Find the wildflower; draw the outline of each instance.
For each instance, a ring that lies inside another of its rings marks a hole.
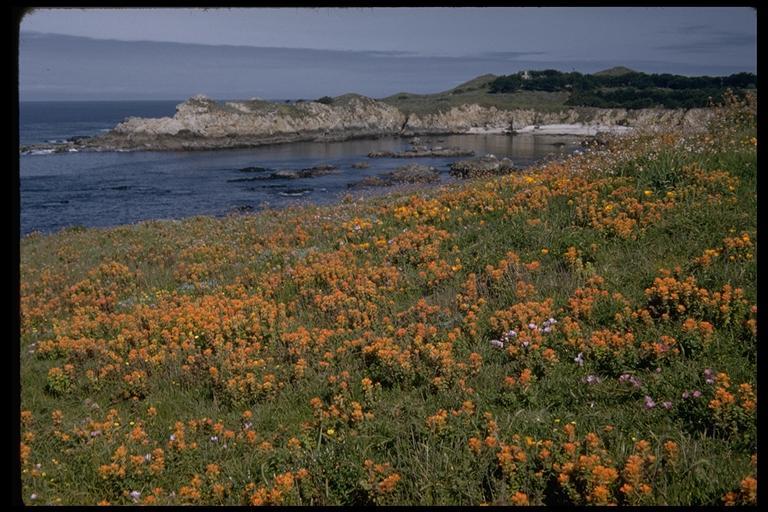
[[[533,323],[529,323],[528,326],[529,329],[534,330],[538,327],[537,326],[536,324],[532,322]]]
[[[139,500],[141,495],[141,492],[137,491],[133,491],[129,494],[132,499],[134,503],[138,503]]]
[[[699,390],[695,390],[692,395],[694,399],[695,398],[698,398],[702,396],[702,394]]]
[[[654,193],[650,190],[644,190],[644,195],[646,196],[650,196]]]
[[[711,368],[707,368],[704,370],[705,382],[708,384],[714,384],[715,380],[715,376],[713,371]]]
[[[619,378],[619,382],[628,382],[637,388],[641,387],[641,383],[637,377],[633,375],[627,373],[623,373]]]
[[[504,348],[504,344],[502,341],[493,339],[494,340],[490,340],[490,344],[494,347],[502,349]]]
[[[218,442],[218,436],[211,436],[210,439],[210,441],[214,442]]]
[[[672,402],[670,401],[665,401],[660,405],[665,409],[670,409],[672,406]]]
[[[647,394],[644,398],[644,407],[647,409],[651,409],[655,407],[656,405],[655,401],[649,396]]]
[[[30,495],[30,499],[33,500],[37,499],[38,495],[34,493]]]
[[[333,436],[335,433],[335,429],[331,428],[330,428],[326,430],[326,434],[329,436]]]
[[[581,367],[582,367],[584,363],[583,354],[582,352],[579,352],[577,356],[577,357],[574,358],[574,362],[575,362]]]
[[[585,377],[584,376],[583,382],[587,383],[588,384],[597,384],[601,382],[601,379],[597,376],[593,375],[589,375]]]

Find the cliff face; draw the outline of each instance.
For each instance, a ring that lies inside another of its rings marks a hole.
[[[154,119],[129,118],[104,135],[47,149],[40,145],[34,148],[49,151],[88,150],[166,150],[217,149],[255,146],[272,143],[318,140],[322,141],[341,140],[358,137],[406,134],[501,132],[537,125],[556,125],[579,123],[602,127],[619,125],[645,129],[672,127],[695,129],[703,127],[712,113],[706,109],[676,110],[652,109],[633,110],[619,109],[566,108],[556,112],[539,112],[529,109],[506,110],[470,104],[431,114],[406,115],[394,106],[356,94],[349,94],[335,99],[331,105],[315,102],[284,104],[256,100],[219,103],[203,96],[196,96],[180,104],[174,116]]]
[[[484,107],[474,104],[453,108],[445,112],[421,116],[412,115],[408,120],[407,128],[415,132],[446,131],[466,132],[473,128],[485,128],[491,130],[510,129],[519,129],[533,125],[568,124],[578,123],[607,126],[622,125],[636,128],[649,129],[672,126],[693,129],[703,127],[712,113],[707,109],[674,110],[656,109],[646,109],[634,110],[620,109],[574,108],[564,109],[558,112],[540,112],[528,109],[502,110],[491,107]]]
[[[148,119],[130,118],[116,126],[112,132],[116,134],[130,135],[135,134],[162,136],[184,134],[206,138],[241,136],[249,137],[256,136],[270,137],[303,133],[330,134],[337,132],[360,132],[374,134],[396,133],[400,130],[406,117],[396,108],[363,96],[348,95],[339,98],[331,105],[314,102],[306,102],[286,105],[255,100],[251,101],[219,103],[204,97],[195,97],[179,105],[173,118]]]

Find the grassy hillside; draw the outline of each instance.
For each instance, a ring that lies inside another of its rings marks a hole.
[[[592,73],[596,76],[620,76],[634,73],[638,73],[636,71],[631,69],[624,66],[616,66],[611,68],[609,68],[598,72]]]
[[[433,94],[414,94],[403,92],[382,99],[382,101],[398,108],[405,113],[427,114],[446,110],[466,104],[475,104],[506,109],[534,109],[542,111],[554,111],[563,110],[565,101],[570,97],[569,93],[560,92],[526,91],[521,91],[513,93],[489,94],[489,86],[498,77],[491,74],[486,74],[464,83],[447,91]]]
[[[725,91],[729,89],[743,95],[746,89],[756,94],[757,76],[749,73],[739,73],[724,77],[692,77],[668,74],[647,74],[619,66],[591,74],[584,74],[576,72],[565,73],[554,70],[540,70],[503,76],[483,75],[445,92],[423,95],[400,93],[381,99],[407,113],[423,114],[443,111],[466,104],[475,104],[502,109],[533,109],[545,112],[573,108],[584,109],[592,107],[603,108],[701,108],[709,106],[711,101],[722,101]]]
[[[23,500],[30,504],[634,504],[713,505],[756,502],[756,148],[754,106],[732,101],[706,135],[636,135],[561,162],[550,162],[516,175],[474,181],[417,194],[219,219],[203,217],[105,229],[71,229],[49,236],[28,236],[21,241],[21,460]]]

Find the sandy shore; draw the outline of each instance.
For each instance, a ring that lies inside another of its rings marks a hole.
[[[587,125],[580,123],[574,124],[559,124],[528,126],[516,130],[517,133],[521,134],[525,133],[534,134],[561,135],[595,135],[599,133],[614,133],[619,134],[628,132],[634,129],[630,127],[614,125]]]
[[[588,124],[577,123],[573,124],[560,124],[538,125],[531,125],[515,130],[516,134],[553,135],[576,135],[591,136],[601,133],[614,133],[619,134],[634,130],[630,127],[614,125]],[[508,133],[508,129],[497,127],[490,128],[482,127],[470,127],[466,133],[471,134],[504,134]]]

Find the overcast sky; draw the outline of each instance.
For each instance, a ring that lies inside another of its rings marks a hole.
[[[523,69],[551,68],[592,72],[618,64],[642,71],[717,75],[756,70],[756,12],[751,8],[494,8],[365,8],[197,9],[38,9],[22,18],[20,49],[20,92],[22,99],[181,99],[200,92],[216,98],[252,97],[281,98],[316,97],[353,91],[378,97],[401,92],[438,92],[485,73],[511,73]],[[65,38],[41,34],[79,36]]]

